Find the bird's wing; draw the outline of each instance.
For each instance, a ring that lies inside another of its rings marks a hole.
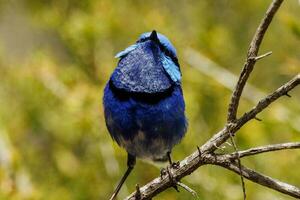
[[[163,54],[162,54],[161,58],[162,64],[165,70],[168,74],[172,80],[174,82],[178,84],[181,82],[181,73],[179,68],[170,57]]]

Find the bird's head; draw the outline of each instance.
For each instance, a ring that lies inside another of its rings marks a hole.
[[[152,32],[148,32],[141,34],[141,35],[138,40],[137,43],[141,43],[146,41],[149,40],[150,40],[156,43],[160,46],[160,48],[163,52],[169,56],[173,57],[177,59],[177,53],[175,48],[168,38],[164,35],[160,33],[157,33],[154,29]]]
[[[165,70],[172,80],[172,81],[176,83],[180,83],[181,77],[180,68],[177,57],[176,49],[167,37],[160,33],[158,33],[154,30],[151,32],[142,33],[136,43],[128,47],[124,50],[118,53],[115,57],[123,59],[121,58],[127,57],[128,54],[136,54],[133,52],[141,52],[141,49],[143,49],[142,52],[137,59],[143,59],[140,57],[142,54],[147,61],[149,57],[155,57],[154,60],[158,59],[161,64]],[[135,59],[130,59],[134,62],[131,63],[136,63]],[[132,56],[135,57],[137,56]]]
[[[112,76],[112,80],[117,87],[119,88],[136,92],[160,92],[174,84],[180,84],[181,80],[181,76],[180,67],[178,62],[176,50],[167,37],[153,30],[152,32],[148,32],[141,34],[136,43],[128,47],[124,50],[118,53],[115,57],[120,59],[119,63]]]
[[[116,58],[121,58],[126,55],[137,47],[138,47],[138,45],[143,43],[147,41],[151,41],[158,45],[163,52],[169,56],[173,58],[177,59],[177,53],[175,48],[168,38],[164,35],[160,33],[157,33],[154,29],[152,32],[148,32],[141,34],[139,38],[136,43],[130,46],[124,50],[115,55]]]

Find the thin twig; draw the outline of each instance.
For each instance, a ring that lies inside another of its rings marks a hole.
[[[300,142],[292,142],[288,143],[285,143],[268,145],[256,147],[241,151],[238,151],[238,154],[240,158],[254,155],[269,152],[282,150],[293,149],[300,149]],[[236,152],[231,154],[227,155],[228,158],[237,158]]]
[[[238,162],[238,166],[240,170],[240,177],[242,186],[243,198],[245,200],[246,200],[246,191],[244,179],[242,175],[241,176],[242,172],[241,165],[240,154],[238,152],[238,148],[235,142],[233,135],[230,132],[230,139],[235,151],[234,153],[236,156]]]
[[[187,192],[191,193],[194,197],[198,198],[198,194],[192,189],[186,185],[181,182],[177,182],[177,185],[181,187],[187,191]]]
[[[280,181],[270,177],[262,174],[251,169],[243,166],[241,166],[242,170],[242,175],[249,180],[269,188],[296,198],[300,198],[300,189],[294,186]],[[229,163],[221,159],[214,163],[212,163],[223,167],[232,171],[238,174],[240,174],[240,170],[237,164],[233,163]]]
[[[228,140],[230,136],[229,132],[234,133],[240,129],[244,124],[251,120],[255,118],[255,116],[279,98],[283,96],[288,92],[295,88],[296,86],[300,84],[300,74],[298,74],[292,79],[283,85],[275,91],[263,99],[259,101],[259,103],[253,108],[248,112],[246,113],[234,123],[229,124],[216,134],[203,145],[201,146],[201,150],[203,153],[206,152],[211,152],[217,149],[215,146],[219,146]]]
[[[259,26],[250,44],[250,46],[247,54],[247,58],[234,91],[232,94],[231,101],[229,105],[227,121],[229,122],[233,122],[236,118],[239,101],[245,85],[247,81],[249,76],[253,69],[256,62],[256,59],[252,59],[252,58],[256,58],[262,41],[266,31],[268,28],[276,12],[280,6],[283,1],[284,0],[273,0]]]
[[[212,153],[217,149],[216,146],[223,144],[230,136],[229,132],[235,133],[246,123],[250,120],[254,118],[257,114],[263,110],[280,97],[294,88],[300,84],[300,74],[299,74],[279,88],[271,94],[265,98],[260,101],[254,108],[234,123],[227,125],[222,130],[217,133],[208,141],[200,147],[201,157],[199,157],[199,151],[198,149],[190,155],[183,159],[180,163],[178,168],[171,171],[174,179],[180,181],[184,177],[190,174],[198,168],[203,165],[207,164],[207,159],[211,153]],[[169,180],[169,178],[164,178],[158,177],[150,182],[146,185],[140,188],[142,198],[147,199],[151,198],[170,187],[174,186],[173,185],[172,181]],[[135,200],[134,193],[126,198],[129,200]]]
[[[253,58],[257,61],[266,57],[272,54],[272,51],[268,52],[262,55],[255,57]]]
[[[168,188],[174,186],[174,180],[179,181],[184,177],[190,174],[203,165],[210,164],[219,165],[239,174],[241,172],[244,177],[259,184],[289,195],[295,197],[300,197],[300,189],[285,183],[276,180],[249,169],[241,165],[239,170],[239,164],[224,155],[215,155],[214,152],[217,148],[227,141],[231,134],[233,135],[245,124],[249,121],[255,118],[258,113],[259,113],[280,97],[286,95],[290,91],[300,84],[300,74],[299,74],[272,93],[260,101],[255,107],[238,119],[236,121],[236,115],[240,97],[242,93],[243,89],[254,66],[257,58],[259,59],[262,56],[257,56],[258,50],[264,35],[273,17],[283,1],[284,0],[273,0],[264,18],[259,26],[251,43],[249,49],[246,62],[242,71],[238,82],[232,96],[229,106],[227,123],[222,130],[214,135],[203,145],[194,152],[179,163],[179,167],[173,170],[172,171],[172,178],[164,178],[158,177],[139,189],[141,195],[141,199],[150,199]],[[135,192],[125,199],[132,200],[136,199]]]
[[[254,119],[258,121],[262,121],[263,120],[255,116]]]
[[[279,97],[284,96],[291,90],[295,87],[300,84],[300,74],[298,74],[292,79],[288,82],[276,90],[276,91],[269,95],[265,98],[259,101],[259,103],[252,109],[249,112],[245,113],[240,119],[236,120],[242,123],[240,124],[243,125],[250,120],[254,118],[255,118],[255,116],[268,106],[279,98]]]
[[[285,95],[290,98],[291,98],[291,94],[290,96],[287,92]]]

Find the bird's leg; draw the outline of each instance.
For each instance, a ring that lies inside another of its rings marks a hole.
[[[167,158],[171,168],[176,169],[179,167],[179,162],[173,162],[171,156],[171,151],[168,151],[167,154]],[[168,171],[168,167],[166,168],[162,168],[160,172],[161,179],[162,178],[166,175],[171,173],[166,172]]]
[[[177,168],[179,164],[178,162],[176,163],[173,162],[171,156],[171,151],[168,151],[166,155],[167,155],[167,158],[171,168]],[[162,178],[166,175],[170,173],[167,172],[167,168],[162,168],[160,172],[160,177]]]
[[[171,158],[171,152],[167,152],[168,162],[169,160],[170,168],[168,165],[165,170],[164,167],[161,171],[161,178],[162,178],[167,174],[172,184],[172,186],[178,193],[179,191],[179,190],[177,186],[179,186],[183,188],[189,192],[192,193],[193,196],[197,197],[197,193],[186,185],[181,182],[177,180],[176,179],[172,174],[171,169],[178,169],[180,165],[180,163],[178,162],[173,162]],[[201,156],[201,152],[199,147],[198,149],[199,153],[199,156]]]
[[[169,150],[167,153],[168,160],[171,167],[177,169],[179,166],[179,162],[173,162],[171,157],[171,153]]]
[[[161,179],[166,175],[168,175],[169,178],[172,183],[174,189],[178,192],[179,192],[177,185],[177,181],[173,176],[171,172],[172,167],[173,168],[177,169],[179,166],[179,162],[172,162],[171,156],[171,152],[167,152],[167,156],[170,166],[167,166],[166,169],[164,168],[161,169],[160,173]]]
[[[127,165],[128,167],[125,173],[122,178],[118,184],[111,197],[110,200],[114,200],[119,192],[122,186],[129,175],[133,169],[135,165],[136,161],[136,157],[128,153],[127,160]]]
[[[179,192],[179,190],[177,186],[177,181],[173,176],[171,172],[169,167],[167,165],[167,169],[166,170],[170,180],[172,183],[174,189],[178,192]]]

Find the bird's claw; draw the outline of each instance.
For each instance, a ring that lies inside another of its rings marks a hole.
[[[174,169],[178,169],[180,165],[180,163],[178,160],[177,162],[173,162],[171,156],[171,152],[167,152],[168,162],[169,160],[170,167]]]
[[[160,175],[161,179],[165,177],[166,176],[168,176],[171,182],[174,189],[178,192],[179,192],[177,185],[177,181],[173,176],[171,172],[171,168],[174,168],[171,166],[167,166],[166,168],[162,168],[160,172]],[[179,166],[179,162],[177,162],[173,164],[176,164],[176,168],[177,167]]]
[[[137,200],[141,199],[141,193],[139,185],[140,184],[136,184],[136,190],[135,197]]]
[[[179,192],[179,190],[177,186],[177,181],[173,176],[171,172],[169,167],[168,166],[166,170],[170,180],[172,184],[174,189],[178,192]]]
[[[170,166],[172,167],[170,168],[177,169],[178,169],[180,165],[180,162],[178,161],[176,162],[172,162]]]
[[[160,171],[160,175],[161,179],[165,176],[167,175],[167,170],[164,168],[163,167]]]

